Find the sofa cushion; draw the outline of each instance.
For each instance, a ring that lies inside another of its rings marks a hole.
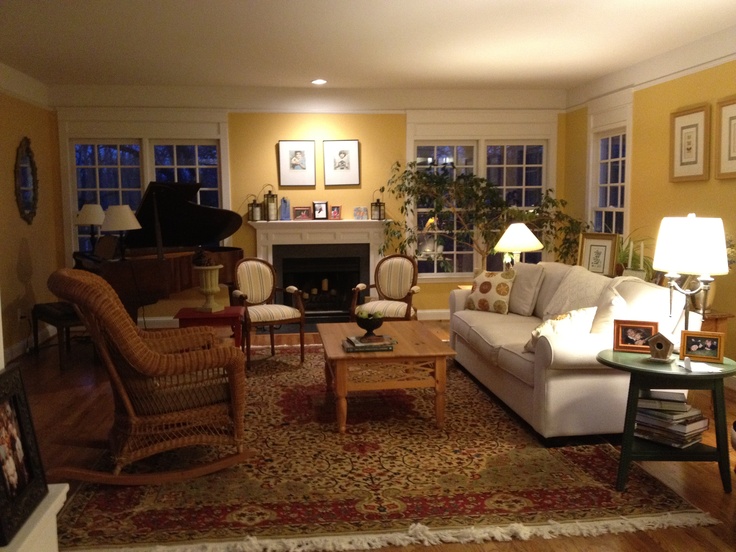
[[[516,276],[510,295],[509,304],[509,312],[526,316],[532,315],[544,277],[544,268],[538,264],[516,263],[514,269]]]
[[[512,375],[523,382],[530,387],[534,387],[534,369],[535,355],[525,351],[522,343],[510,343],[501,347],[498,353],[498,362],[500,367],[506,372]]]
[[[573,266],[564,277],[557,290],[547,305],[542,318],[546,319],[574,310],[587,307],[595,306],[600,295],[604,288],[609,285],[611,281],[608,277],[591,272],[581,266]]]
[[[516,275],[515,270],[511,269],[500,273],[496,272],[483,272],[476,277],[473,283],[471,292],[466,301],[465,306],[466,310],[476,310],[488,312],[495,312],[501,314],[507,314],[509,310],[509,298]]]
[[[597,308],[591,327],[591,333],[613,333],[613,321],[616,319],[627,319],[626,311],[627,303],[615,288],[615,280],[601,292],[596,304]]]
[[[586,334],[591,332],[591,326],[598,307],[587,307],[574,310],[544,321],[531,332],[531,337],[524,346],[524,350],[528,352],[534,352],[536,347],[537,342],[540,336],[544,335],[570,333]]]
[[[544,277],[538,295],[535,307],[533,313],[537,318],[543,318],[545,310],[549,302],[552,298],[563,279],[572,267],[563,263],[555,262],[541,262],[537,265],[542,267],[544,271]]]

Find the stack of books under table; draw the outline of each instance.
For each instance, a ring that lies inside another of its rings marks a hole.
[[[700,442],[704,431],[709,428],[709,419],[704,416],[700,410],[687,403],[685,393],[672,391],[641,391],[637,410],[635,436],[641,438],[678,448],[685,448]]]

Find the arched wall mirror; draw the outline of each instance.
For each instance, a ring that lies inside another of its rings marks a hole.
[[[30,138],[24,137],[21,141],[17,151],[15,169],[15,195],[21,218],[30,225],[36,213],[38,198],[38,187],[37,168],[35,162],[33,153],[30,146]]]

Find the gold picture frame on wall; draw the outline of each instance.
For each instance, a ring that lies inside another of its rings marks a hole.
[[[717,103],[716,126],[717,153],[716,170],[716,178],[723,179],[736,178],[736,95],[722,99]]]
[[[670,123],[670,181],[674,182],[707,180],[709,176],[710,104],[699,104],[672,113]]]

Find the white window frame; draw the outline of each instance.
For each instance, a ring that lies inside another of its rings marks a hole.
[[[510,143],[518,141],[538,141],[545,144],[545,154],[546,160],[544,189],[556,189],[558,139],[558,119],[560,111],[556,109],[541,109],[537,110],[424,110],[407,112],[407,130],[406,159],[413,160],[416,156],[416,142],[475,142],[477,147],[475,174],[481,176],[485,175],[485,157],[486,145],[500,141]],[[468,279],[472,278],[472,273],[437,273],[435,274],[422,274],[418,277],[420,282],[442,281],[467,283]],[[473,266],[479,269],[481,262],[480,255],[475,253]]]
[[[626,159],[624,175],[625,190],[623,210],[624,222],[623,236],[630,234],[631,179],[631,153],[633,149],[632,129],[633,107],[633,91],[625,90],[588,103],[588,141],[589,147],[587,169],[586,215],[588,221],[594,221],[594,212],[598,207],[599,150],[600,140],[605,137],[612,134],[626,134]]]
[[[74,221],[77,214],[76,181],[73,143],[88,140],[118,140],[123,138],[140,140],[141,150],[142,177],[144,186],[155,179],[152,142],[169,141],[173,143],[186,140],[214,140],[219,141],[221,190],[221,208],[232,209],[229,165],[228,114],[227,110],[197,110],[114,108],[61,108],[58,113],[63,217],[65,256],[67,262],[71,262],[73,252],[77,247]]]

